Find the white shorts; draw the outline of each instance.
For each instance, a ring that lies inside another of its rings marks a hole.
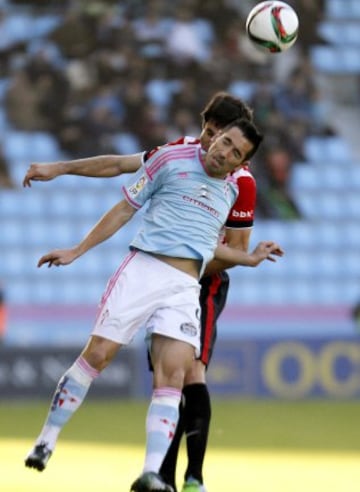
[[[97,335],[123,345],[129,344],[141,327],[145,327],[147,337],[155,333],[186,342],[195,347],[197,357],[199,352],[200,342],[200,306],[199,301],[200,285],[196,279],[150,255],[139,251],[133,251],[128,255],[115,273],[110,279],[100,302],[98,313],[92,335]]]

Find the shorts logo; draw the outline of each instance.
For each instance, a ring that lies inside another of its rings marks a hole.
[[[197,334],[197,328],[194,324],[190,323],[182,323],[180,326],[180,330],[185,334],[189,336],[195,337]]]
[[[99,324],[102,325],[109,316],[109,311],[107,308],[103,313],[101,317],[100,322]]]
[[[144,175],[142,175],[135,184],[131,186],[128,190],[128,192],[131,197],[135,197],[144,187],[147,182],[147,177]]]

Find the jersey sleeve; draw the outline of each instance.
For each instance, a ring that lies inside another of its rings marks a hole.
[[[122,188],[125,198],[133,207],[138,209],[141,208],[162,185],[164,177],[167,175],[168,169],[167,165],[169,161],[168,150],[164,147],[160,147],[153,150],[150,157],[149,157],[144,161],[142,166],[130,179],[128,183],[124,186]]]
[[[248,175],[241,176],[237,179],[237,183],[239,192],[236,200],[228,216],[225,227],[230,228],[246,228],[253,227],[256,202],[256,182],[254,178],[251,174],[246,174]]]

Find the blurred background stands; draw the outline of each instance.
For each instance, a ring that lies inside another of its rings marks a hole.
[[[30,163],[51,161],[109,153],[132,153],[151,148],[185,134],[196,135],[201,130],[199,113],[210,96],[218,90],[227,90],[249,102],[254,108],[256,121],[266,135],[265,145],[251,164],[258,183],[258,206],[252,244],[263,239],[275,239],[286,249],[286,257],[276,265],[264,264],[256,269],[239,268],[231,270],[230,307],[262,309],[267,306],[340,307],[344,314],[339,324],[350,331],[351,309],[359,296],[360,252],[360,172],[357,130],[359,119],[359,44],[360,21],[359,2],[348,0],[346,9],[340,8],[341,0],[291,1],[300,16],[300,35],[295,47],[279,56],[266,56],[252,49],[244,33],[246,15],[255,2],[198,0],[176,1],[67,1],[63,2],[9,1],[0,3],[0,91],[1,161],[0,197],[1,257],[0,276],[3,280],[11,313],[9,343],[35,342],[40,330],[36,321],[32,338],[20,318],[26,307],[83,306],[85,314],[98,301],[108,278],[117,266],[136,227],[136,223],[127,226],[127,230],[94,250],[68,269],[37,270],[36,261],[47,249],[74,244],[120,197],[120,187],[125,177],[109,180],[83,179],[69,176],[44,184],[34,184],[32,190],[21,190],[21,181]],[[55,324],[51,337],[56,340],[63,324],[52,319]],[[83,333],[80,319],[71,335],[76,342],[75,330]],[[272,329],[263,323],[256,326],[259,332]],[[50,337],[44,328],[40,336]]]

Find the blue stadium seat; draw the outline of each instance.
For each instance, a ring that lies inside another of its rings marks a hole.
[[[350,221],[345,221],[341,226],[341,234],[342,234],[347,247],[358,248],[360,243],[360,234],[359,219]]]
[[[303,190],[299,191],[297,190],[293,190],[293,196],[300,211],[305,220],[314,219],[319,218],[319,215],[317,203],[317,198],[313,191]]]
[[[26,269],[27,261],[26,252],[23,247],[17,245],[17,247],[6,248],[2,248],[1,254],[2,253],[0,265],[0,278],[10,276],[14,276],[14,277],[23,275]]]
[[[19,194],[17,190],[2,189],[0,195],[0,218],[5,217],[20,213],[22,208],[22,204],[19,198]]]
[[[27,132],[10,130],[6,132],[4,140],[4,152],[7,158],[12,161],[20,161],[29,164],[33,161],[42,162],[58,160],[62,156],[57,141],[49,133],[43,132]]]
[[[313,238],[313,246],[315,245],[320,248],[329,248],[329,247],[333,250],[338,251],[347,246],[347,241],[343,229],[343,224],[339,225],[337,221],[330,221],[322,219],[314,223],[312,228],[314,233]]]
[[[77,193],[73,193],[68,189],[60,188],[52,189],[49,194],[44,188],[41,189],[46,197],[46,209],[43,213],[43,216],[55,217],[54,220],[58,217],[71,217],[75,215],[74,206],[76,201]],[[46,187],[46,183],[44,186]]]
[[[360,164],[358,163],[352,163],[352,161],[350,161],[351,163],[348,170],[347,169],[346,173],[349,183],[348,183],[351,188],[358,190],[360,189]]]
[[[292,189],[307,190],[313,190],[318,188],[319,184],[317,169],[314,166],[303,163],[299,164],[295,164],[292,169],[291,173],[290,182],[290,186]]]
[[[348,217],[358,221],[359,225],[359,229],[360,227],[360,194],[359,190],[354,189],[354,191],[347,191],[347,192],[344,198],[344,208]]]
[[[49,229],[44,221],[37,218],[31,219],[24,221],[23,232],[29,246],[34,246],[43,247],[45,252],[45,246],[51,242],[52,235],[49,233]],[[54,247],[56,245],[53,243]]]
[[[346,171],[346,168],[342,170],[342,166],[335,163],[333,166],[321,166],[321,168],[317,168],[318,172],[318,185],[327,189],[332,190],[347,191],[349,186],[349,177]]]
[[[326,13],[326,17],[334,19],[346,19],[351,20],[355,19],[360,18],[360,5],[358,0],[327,0],[325,3]]]
[[[146,95],[148,96],[152,103],[160,107],[167,107],[171,103],[171,99],[173,96],[175,88],[173,82],[161,79],[151,79],[146,85]]]
[[[33,217],[43,213],[46,209],[46,205],[41,194],[38,193],[34,190],[23,190],[20,189],[16,190],[2,190],[0,196],[0,216],[4,216],[16,218]]]
[[[345,278],[352,278],[355,280],[360,278],[360,248],[347,249],[346,255],[343,255],[341,259],[341,272]]]
[[[5,216],[0,218],[1,235],[1,239],[0,244],[1,249],[5,247],[12,247],[17,245],[22,244],[27,241],[27,239],[24,234],[23,225],[21,221],[16,221],[12,218],[6,218]]]
[[[344,214],[342,203],[342,192],[331,192],[327,192],[317,193],[318,207],[319,218],[330,219],[339,219],[343,218]]]
[[[345,21],[346,20],[340,21],[332,21],[326,20],[319,24],[318,28],[319,32],[326,40],[335,45],[339,45],[343,47],[346,45],[354,45],[358,46],[360,43],[360,32],[358,22],[354,22],[353,20]]]
[[[316,238],[316,226],[314,227],[313,223],[306,221],[295,221],[284,224],[284,228],[287,232],[288,238],[289,238],[286,245],[287,248],[291,248],[291,250],[295,250],[299,249],[301,251],[312,248],[314,244],[314,235]]]
[[[334,162],[338,161],[349,162],[352,158],[352,153],[350,148],[346,140],[339,136],[325,138],[327,139],[327,154],[329,158],[331,157]]]
[[[56,247],[68,247],[78,242],[81,238],[77,229],[77,225],[71,217],[57,218],[56,219],[50,218],[38,219],[39,223],[38,227],[45,231],[42,237],[42,247],[50,248],[52,249]]]
[[[127,133],[119,133],[112,138],[112,144],[115,150],[115,153],[127,155],[125,154],[132,154],[137,153],[142,150],[140,147],[138,140],[133,134]]]
[[[285,245],[288,241],[288,234],[286,224],[276,220],[270,220],[262,221],[258,220],[252,232],[251,241],[254,245],[258,242],[264,240],[274,240],[280,243]]]
[[[42,162],[49,162],[58,160],[61,156],[61,152],[57,140],[50,133],[44,132],[33,132],[29,134],[31,141],[31,146],[28,150],[28,158],[30,161],[34,160]]]
[[[324,155],[323,139],[319,137],[308,137],[304,143],[304,150],[306,158],[310,161],[320,162],[325,160],[326,158]]]
[[[312,47],[310,55],[313,66],[320,71],[328,73],[342,73],[344,70],[343,64],[341,58],[339,59],[338,53],[336,49],[331,46],[324,46],[314,46]]]
[[[246,101],[250,101],[256,89],[256,83],[242,80],[235,80],[229,85],[228,90],[230,93],[237,97],[245,100]]]
[[[351,150],[345,140],[341,137],[319,137],[313,136],[306,139],[304,146],[305,155],[309,161],[327,163],[328,161],[333,162],[339,161],[342,162],[346,162],[352,159],[352,155]]]
[[[31,144],[30,134],[25,132],[11,130],[7,132],[3,141],[4,149],[4,153],[7,158],[12,161],[19,160],[23,162],[28,159],[28,150]]]
[[[349,73],[360,73],[360,57],[359,50],[357,46],[347,46],[346,49],[338,49],[338,55],[342,57],[343,71]]]
[[[29,302],[30,293],[31,289],[31,286],[27,280],[21,276],[19,276],[6,283],[6,296],[8,304],[25,304]]]

